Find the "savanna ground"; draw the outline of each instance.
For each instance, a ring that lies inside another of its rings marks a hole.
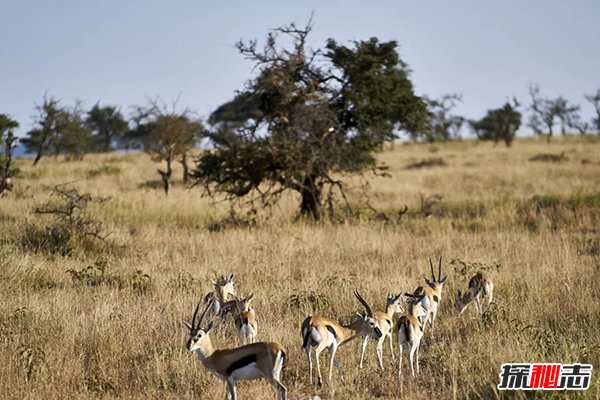
[[[27,158],[16,161],[20,171],[14,192],[0,204],[0,397],[9,399],[120,398],[224,398],[225,385],[205,370],[194,355],[184,349],[187,333],[181,319],[189,320],[197,300],[210,290],[209,276],[234,272],[238,294],[256,293],[255,307],[259,321],[259,340],[281,341],[289,354],[284,376],[290,399],[313,397],[347,399],[388,398],[507,398],[544,397],[600,398],[600,385],[596,368],[589,391],[577,393],[499,393],[496,388],[502,362],[535,362],[590,363],[600,369],[600,140],[575,137],[547,143],[533,139],[518,139],[512,149],[469,141],[441,144],[397,145],[379,155],[390,167],[391,178],[371,178],[371,205],[391,219],[375,218],[370,208],[356,209],[356,216],[341,223],[294,222],[295,198],[283,202],[268,221],[259,220],[255,227],[225,223],[227,205],[212,204],[195,189],[185,190],[179,181],[168,197],[147,182],[157,179],[156,167],[145,154],[114,154],[89,156],[82,162],[45,159],[34,169]],[[333,382],[318,389],[308,384],[306,355],[301,351],[300,324],[307,315],[317,313],[347,321],[360,307],[351,292],[356,288],[377,308],[383,307],[387,292],[412,291],[428,273],[427,256],[444,256],[444,270],[449,276],[442,298],[434,342],[427,337],[421,348],[421,373],[415,380],[405,377],[402,395],[386,343],[384,373],[377,369],[374,342],[368,346],[365,369],[358,371],[360,339],[339,350],[347,384],[342,384],[335,370]],[[107,240],[88,243],[69,241],[67,257],[44,249],[44,243],[35,240],[52,221],[52,216],[32,214],[34,207],[48,200],[48,187],[69,181],[82,193],[111,197],[106,203],[90,205],[92,216],[102,221]],[[480,318],[471,307],[460,319],[453,315],[454,294],[477,269],[489,269],[495,282],[494,305]],[[243,399],[275,398],[275,391],[264,382],[240,383],[237,394]],[[230,321],[211,333],[215,347],[238,345]],[[431,158],[442,158],[447,165],[406,170],[408,164]],[[562,154],[557,162],[528,160],[541,153]],[[406,204],[410,210],[398,219],[396,213]],[[421,200],[434,195],[442,195],[440,202]]]

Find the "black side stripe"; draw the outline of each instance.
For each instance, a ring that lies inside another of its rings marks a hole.
[[[226,374],[230,374],[236,370],[240,369],[248,365],[257,361],[257,357],[256,354],[251,354],[249,355],[244,357],[234,362],[226,369]]]
[[[337,335],[335,330],[332,326],[328,325],[326,325],[327,330],[332,333],[335,339],[337,340]]]

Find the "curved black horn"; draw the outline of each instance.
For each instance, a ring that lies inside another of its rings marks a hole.
[[[433,262],[432,264],[431,256],[428,257],[432,278],[434,282],[436,279],[434,272]]]
[[[198,323],[195,322],[200,303],[200,301],[198,304],[195,309],[192,321],[192,326],[196,329],[198,328],[209,308],[211,308],[214,302],[214,299],[211,299],[202,313],[200,317],[197,322]]]
[[[367,302],[364,299],[356,289],[354,292],[354,293],[356,297],[361,303],[365,308],[369,317],[373,317],[373,314],[371,309]]]
[[[441,280],[441,275],[442,277],[441,273],[442,265],[442,257],[440,254],[439,260],[438,271],[438,275],[437,279],[440,280]]]

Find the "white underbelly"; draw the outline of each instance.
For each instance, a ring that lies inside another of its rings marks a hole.
[[[259,369],[258,370],[257,364],[253,362],[241,368],[237,369],[233,371],[232,376],[237,380],[250,380],[262,378],[263,376]]]

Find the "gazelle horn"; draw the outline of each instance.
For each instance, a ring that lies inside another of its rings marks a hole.
[[[361,303],[362,303],[366,310],[369,317],[372,317],[373,315],[372,311],[369,305],[368,304],[356,289],[354,293],[356,297]]]
[[[436,276],[435,278],[433,263],[432,264],[431,256],[429,256],[428,259],[429,259],[429,263],[432,277],[433,281],[436,281]]]

